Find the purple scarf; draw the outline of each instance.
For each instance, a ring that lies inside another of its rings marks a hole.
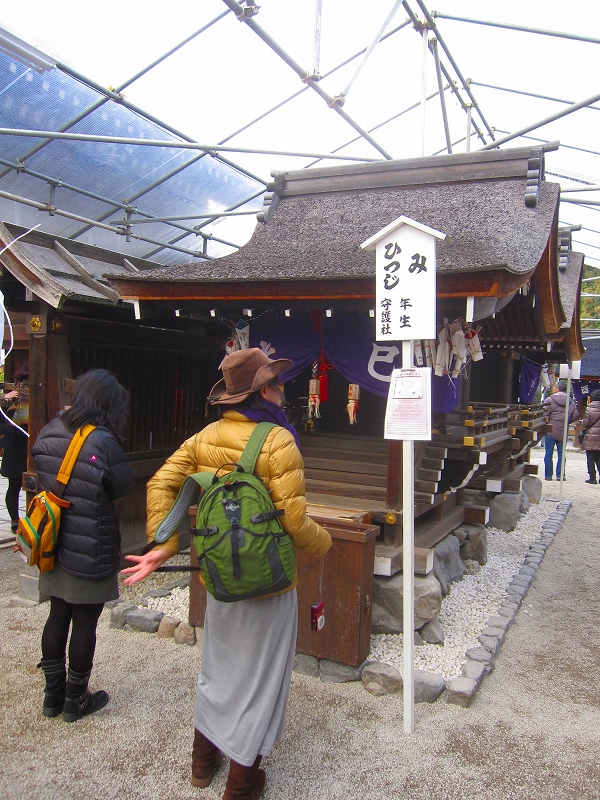
[[[259,409],[249,408],[240,408],[237,410],[249,419],[258,423],[262,421],[271,422],[284,428],[290,432],[294,437],[297,446],[299,446],[299,442],[297,433],[294,427],[288,421],[284,411],[278,405],[267,400],[263,400],[263,407]]]

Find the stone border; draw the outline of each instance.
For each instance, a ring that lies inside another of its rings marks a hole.
[[[187,622],[160,610],[148,608],[142,604],[148,598],[170,596],[174,588],[185,588],[189,586],[189,578],[183,579],[156,589],[149,590],[142,598],[141,607],[122,597],[107,603],[106,607],[110,608],[110,628],[134,632],[154,633],[160,638],[171,638],[178,644],[185,644],[192,646],[202,642],[202,634]]]
[[[540,538],[530,545],[525,555],[523,565],[507,587],[507,596],[500,606],[498,614],[489,618],[486,626],[479,636],[480,647],[470,649],[465,654],[467,658],[462,670],[462,675],[449,682],[447,693],[447,702],[467,708],[472,702],[484,677],[492,671],[508,629],[513,621],[536,576],[547,550],[560,530],[572,505],[572,501],[562,501],[542,525]]]
[[[414,670],[415,690],[415,702],[434,702],[447,689],[446,702],[466,708],[471,705],[485,676],[492,672],[508,630],[533,583],[547,550],[562,527],[573,501],[561,501],[542,524],[540,538],[528,546],[521,569],[513,577],[506,590],[506,597],[501,604],[496,615],[491,616],[479,636],[480,646],[469,649],[465,654],[466,660],[462,667],[462,675],[451,680],[447,687],[443,678],[437,673],[421,670]],[[296,652],[293,671],[329,683],[362,681],[368,692],[377,695],[400,691],[403,683],[401,673],[383,662],[367,661],[355,667]],[[111,609],[110,628],[155,633],[162,638],[173,638],[177,644],[201,645],[202,631],[162,611],[137,605],[121,597],[105,605]],[[169,596],[173,589],[189,586],[189,577],[147,592],[142,599]]]

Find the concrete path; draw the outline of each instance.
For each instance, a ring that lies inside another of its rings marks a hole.
[[[569,450],[563,498],[573,503],[563,528],[556,537],[507,637],[493,673],[486,677],[473,705],[465,710],[442,701],[416,707],[414,735],[404,735],[402,696],[372,697],[358,684],[327,684],[294,674],[287,737],[265,761],[268,782],[264,800],[385,800],[390,797],[423,800],[591,800],[600,799],[600,708],[598,600],[600,593],[600,486],[585,485],[584,455]],[[227,765],[222,765],[208,790],[193,789],[189,782],[193,695],[202,650],[147,635],[109,629],[107,611],[100,620],[94,686],[111,692],[109,707],[73,725],[41,716],[42,677],[35,666],[39,658],[39,639],[48,607],[20,608],[9,605],[17,587],[18,561],[6,550],[0,550],[0,795],[8,800],[217,800],[223,793]],[[561,487],[545,482],[543,502],[552,512]],[[542,460],[538,447],[532,460]]]

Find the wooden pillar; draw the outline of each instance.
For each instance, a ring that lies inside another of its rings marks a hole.
[[[68,397],[65,387],[65,379],[71,379],[71,369],[68,337],[64,335],[50,334],[47,338],[46,402],[47,408],[47,420],[53,419],[68,402]]]
[[[30,452],[32,443],[34,442],[47,421],[46,398],[47,376],[47,336],[36,334],[30,336],[30,344],[29,348],[30,356],[30,396],[28,458],[27,467],[28,471],[34,471],[34,466]]]
[[[512,404],[512,392],[513,370],[513,363],[510,352],[506,352],[503,356],[502,361],[502,373],[503,377],[502,384],[502,401],[508,405]]]
[[[403,495],[402,488],[403,478],[402,455],[402,442],[397,440],[391,440],[389,444],[386,501],[387,508],[396,513],[394,522],[388,522],[387,517],[384,526],[384,542],[387,546],[400,547],[402,543],[402,518],[401,513],[403,506]]]

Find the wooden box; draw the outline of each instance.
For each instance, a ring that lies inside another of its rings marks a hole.
[[[381,530],[378,526],[335,519],[314,517],[332,536],[332,547],[324,557],[316,557],[307,553],[297,552],[298,584],[298,621],[297,652],[354,666],[360,665],[369,655],[373,594],[375,539]],[[325,604],[325,625],[319,632],[311,629],[311,606],[322,599]],[[322,592],[318,588],[322,572]]]
[[[372,614],[375,539],[379,532],[378,526],[335,519],[314,517],[329,531],[333,541],[330,551],[322,558],[297,551],[298,585],[298,625],[297,652],[358,667],[367,657],[370,649],[371,618]],[[191,573],[189,623],[196,627],[203,627],[206,604],[206,591],[200,582],[197,573]],[[311,630],[311,606],[321,600],[325,602],[325,626],[319,631]],[[193,546],[191,564],[197,563]],[[323,589],[319,593],[320,582]]]

